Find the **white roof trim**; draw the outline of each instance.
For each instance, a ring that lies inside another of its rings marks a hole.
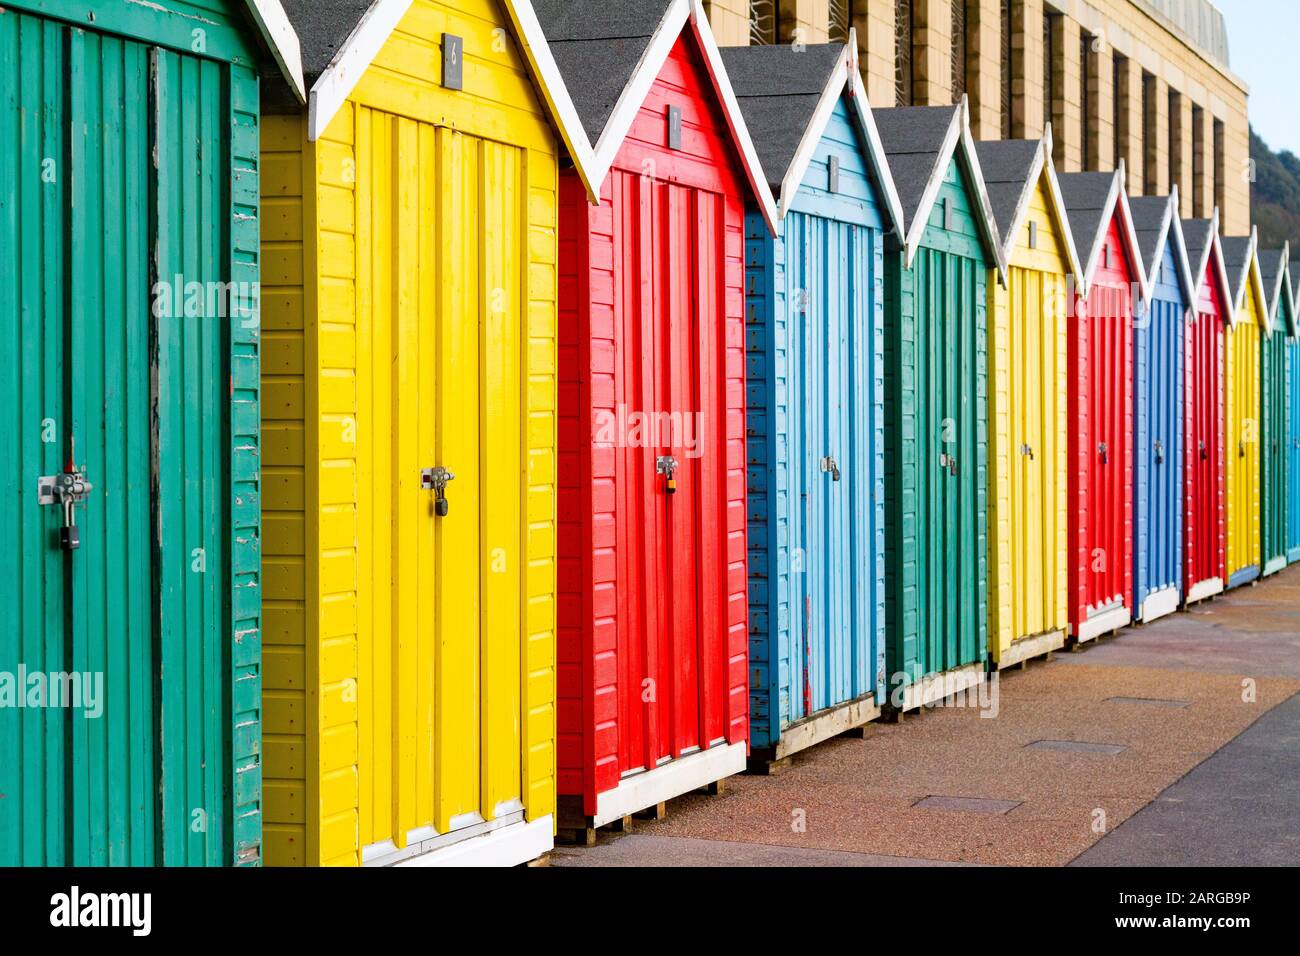
[[[1049,202],[1057,224],[1057,228],[1065,245],[1067,264],[1077,281],[1081,281],[1083,273],[1052,158],[1054,141],[1050,122],[1039,140],[1038,153],[1023,186],[1021,195],[1010,228],[1004,238],[1003,257],[1009,267],[1017,235],[1027,214],[1031,198],[1041,177],[1046,176]],[[1082,282],[1083,287],[1080,291],[1086,293],[1086,282]]]
[[[737,146],[742,155],[744,169],[759,207],[771,233],[775,235],[778,225],[777,207],[728,77],[702,1],[691,0],[691,24],[697,41],[705,57],[706,67],[714,84],[715,90],[722,102],[725,116]]]
[[[672,0],[623,90],[590,155],[588,187],[594,202],[598,200],[600,190],[638,114],[672,50],[688,24],[703,54],[706,69],[718,97],[756,202],[761,210],[770,231],[775,234],[779,220],[776,201],[762,168],[726,71],[701,0]]]
[[[856,61],[856,29],[850,27],[850,35],[841,58],[822,93],[817,106],[804,131],[798,147],[782,181],[779,198],[778,216],[783,221],[797,196],[827,125],[842,96],[847,96],[851,103],[850,112],[856,118],[864,152],[879,191],[893,230],[901,236],[903,223],[901,205]]]
[[[1232,298],[1233,318],[1234,327],[1241,319],[1237,314],[1242,308],[1245,298],[1245,293],[1247,286],[1251,281],[1251,268],[1255,255],[1255,245],[1257,241],[1257,235],[1253,226],[1251,233],[1247,238],[1248,242],[1246,256],[1241,273],[1235,276],[1228,272],[1226,257],[1224,263],[1224,268],[1229,280],[1229,294]],[[1266,306],[1266,302],[1261,300],[1262,304]]]
[[[307,98],[301,60],[301,49],[298,37],[282,7],[280,0],[247,0],[246,7],[260,31],[289,86],[300,103],[305,103]]]
[[[867,139],[867,157],[875,174],[877,183],[882,191],[894,230],[901,238],[904,230],[904,218],[900,200],[885,150],[878,131],[857,60],[856,29],[851,27],[847,48],[849,56],[849,93],[862,129]]]
[[[968,102],[965,95],[956,109],[913,219],[905,231],[904,266],[910,269],[928,223],[929,214],[936,201],[949,163],[957,156],[973,186],[978,209],[977,226],[981,228],[1000,280],[1005,285],[1007,268],[1003,249],[987,192],[987,188],[978,159],[969,125]]]
[[[1268,312],[1268,298],[1265,293],[1258,258],[1258,234],[1257,227],[1252,227],[1250,236],[1248,255],[1240,289],[1235,298],[1233,327],[1236,328],[1244,319],[1244,308],[1247,286],[1253,286],[1259,307],[1265,314],[1259,317],[1266,337],[1272,337],[1272,325]]]
[[[1265,306],[1268,321],[1272,323],[1276,317],[1277,309],[1281,302],[1280,293],[1287,281],[1287,264],[1289,252],[1289,243],[1285,242],[1280,250],[1270,251],[1270,255],[1275,253],[1281,256],[1281,267],[1275,280],[1272,290],[1265,288],[1266,297]],[[1263,279],[1262,272],[1262,253],[1257,253],[1261,262],[1260,274],[1261,284]]]
[[[1155,249],[1154,259],[1148,272],[1147,282],[1153,296],[1166,246],[1172,239],[1176,239],[1175,262],[1179,276],[1180,285],[1188,308],[1194,308],[1197,295],[1196,283],[1187,258],[1185,239],[1178,214],[1179,202],[1178,188],[1175,183],[1166,199],[1166,205]]]
[[[376,0],[363,16],[311,89],[308,106],[308,137],[312,142],[318,140],[380,51],[411,5],[412,0]]]
[[[1142,262],[1142,256],[1126,191],[1126,171],[1124,161],[1121,159],[1117,173],[1117,193],[1113,215],[1117,209],[1121,217],[1122,226],[1121,233],[1127,243],[1130,262],[1133,266],[1139,281],[1139,288],[1143,303],[1151,299],[1151,286]]]
[[[1135,263],[1141,300],[1145,302],[1149,300],[1151,293],[1145,265],[1138,242],[1125,189],[1126,178],[1124,162],[1121,158],[1119,167],[1113,172],[1110,189],[1102,209],[1102,214],[1084,269],[1084,280],[1080,291],[1086,297],[1090,292],[1100,260],[1100,254],[1112,220],[1118,215],[1121,221],[1120,233],[1126,247],[1130,263]]]
[[[506,0],[505,6],[516,32],[523,53],[539,82],[540,91],[553,117],[577,172],[586,187],[590,201],[597,202],[599,198],[599,184],[593,179],[594,155],[586,133],[532,5],[532,0]]]
[[[592,176],[598,193],[609,171],[654,83],[690,16],[690,0],[672,0],[648,44],[593,147]]]
[[[1211,265],[1215,266],[1220,282],[1220,286],[1223,293],[1223,306],[1227,313],[1223,318],[1225,325],[1230,326],[1235,322],[1232,284],[1229,280],[1223,256],[1218,227],[1220,211],[1216,205],[1211,218],[1210,238],[1196,272],[1197,278],[1196,292],[1192,306],[1194,312],[1201,293],[1208,279]]]

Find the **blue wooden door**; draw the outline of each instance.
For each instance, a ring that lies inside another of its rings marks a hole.
[[[785,222],[786,294],[789,313],[789,476],[790,597],[788,723],[875,691],[877,678],[877,557],[881,544],[876,490],[880,477],[877,464],[879,348],[876,332],[878,231],[804,213],[791,213]]]
[[[1182,404],[1184,365],[1184,307],[1171,252],[1167,250],[1155,283],[1152,300],[1135,324],[1134,510],[1134,614],[1140,618],[1144,602],[1154,594],[1169,588],[1180,594],[1182,576],[1183,454]]]

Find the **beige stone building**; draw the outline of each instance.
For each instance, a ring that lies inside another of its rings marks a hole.
[[[1207,217],[1218,204],[1225,234],[1247,234],[1250,227],[1250,174],[1246,84],[1230,70],[1224,19],[1209,0],[704,0],[720,44],[819,42],[847,37],[849,28],[855,27],[866,86],[873,106],[950,104],[964,92],[969,98],[975,135],[981,139],[1038,137],[1047,121],[1052,123],[1057,165],[1062,171],[1111,170],[1123,158],[1132,195],[1165,194],[1178,183],[1184,217]]]

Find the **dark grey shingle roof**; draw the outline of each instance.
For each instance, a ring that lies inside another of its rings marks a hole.
[[[1014,216],[1029,183],[1029,177],[1041,146],[1041,140],[1016,140],[1012,141],[982,141],[976,143],[976,152],[985,181],[995,221],[1001,235],[1005,241],[1012,228]]]
[[[874,110],[873,114],[895,183],[906,223],[910,225],[914,220],[926,187],[934,172],[944,140],[958,112],[958,107],[902,107]]]
[[[1261,278],[1268,301],[1265,306],[1271,314],[1279,301],[1275,296],[1275,290],[1279,289],[1278,283],[1284,267],[1283,250],[1279,249],[1262,250],[1258,253]]]
[[[781,45],[722,48],[721,53],[725,67],[766,176],[774,191],[778,191],[819,101],[844,53],[844,44],[820,44],[801,47]]]
[[[1110,226],[1104,218],[1106,201],[1118,174],[1102,172],[1081,172],[1058,175],[1058,180],[1075,247],[1081,260],[1080,264],[1086,271],[1088,264],[1086,259],[1090,255],[1099,234]]]
[[[281,4],[299,39],[305,84],[310,89],[339,51],[372,5],[373,0],[281,0]]]
[[[533,6],[554,58],[591,142],[597,142],[650,43],[670,4],[670,0],[534,0]]]
[[[1161,228],[1170,209],[1171,196],[1146,196],[1130,198],[1129,205],[1144,270],[1148,276],[1153,275],[1157,264],[1164,252],[1164,247],[1161,243]],[[1172,239],[1172,225],[1166,233],[1166,241]]]
[[[1244,284],[1248,276],[1250,244],[1250,236],[1231,236],[1221,238],[1225,266],[1231,286],[1230,293],[1235,300],[1244,288]]]
[[[1199,287],[1205,277],[1197,272],[1204,260],[1208,263],[1206,258],[1213,239],[1214,221],[1209,219],[1182,220],[1181,224],[1190,268],[1193,270],[1193,279]]]

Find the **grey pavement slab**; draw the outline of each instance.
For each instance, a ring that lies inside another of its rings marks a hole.
[[[1299,693],[1273,709],[1073,861],[1072,866],[1300,866],[1300,697]]]
[[[842,851],[690,838],[632,834],[602,834],[600,842],[596,847],[557,847],[550,858],[552,867],[724,867],[728,866],[847,867],[958,866],[965,864]]]

